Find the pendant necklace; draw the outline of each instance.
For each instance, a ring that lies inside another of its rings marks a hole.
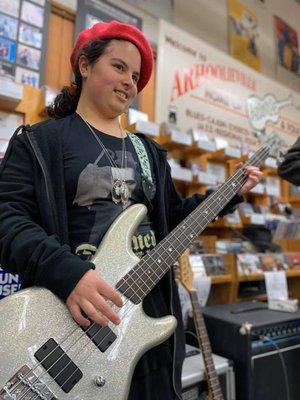
[[[96,140],[104,152],[112,168],[115,168],[115,170],[120,172],[120,176],[114,179],[113,180],[111,192],[113,202],[116,204],[121,204],[123,208],[129,200],[130,192],[128,185],[125,179],[123,179],[121,175],[121,170],[127,169],[127,156],[126,149],[125,136],[123,131],[120,126],[120,130],[122,135],[122,142],[121,163],[121,167],[118,167],[116,163],[111,156],[109,152],[101,140],[92,127],[81,115],[77,113],[85,123]]]

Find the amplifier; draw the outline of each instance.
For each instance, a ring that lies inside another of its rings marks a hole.
[[[187,345],[186,348],[186,357],[183,364],[182,377],[182,383],[183,391],[182,400],[204,400],[208,399],[207,386],[205,375],[205,369],[202,357],[199,350],[193,346]],[[232,364],[230,361],[223,357],[219,356],[213,354],[213,359],[225,400],[235,400],[235,393],[234,374]]]
[[[300,381],[299,377],[300,363],[300,312],[291,313],[269,310],[264,302],[241,302],[243,303],[221,305],[206,307],[202,310],[210,339],[213,352],[230,359],[234,362],[236,385],[236,400],[300,400]]]

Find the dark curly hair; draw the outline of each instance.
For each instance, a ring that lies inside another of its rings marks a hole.
[[[82,78],[81,74],[79,70],[78,61],[81,56],[84,55],[90,64],[94,64],[104,52],[107,47],[112,39],[101,40],[99,39],[90,42],[80,50],[77,56],[74,73],[74,82],[72,82],[70,86],[64,86],[61,91],[56,97],[53,103],[45,108],[46,115],[51,118],[56,119],[63,118],[75,112],[76,110],[81,93],[82,85]]]

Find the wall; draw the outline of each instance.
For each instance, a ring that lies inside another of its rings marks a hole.
[[[300,42],[300,28],[299,24],[300,16],[300,4],[293,0],[265,0],[264,3],[259,0],[240,0],[241,3],[251,8],[257,14],[260,37],[258,42],[262,61],[262,73],[299,92],[300,92],[300,77],[282,67],[277,65],[273,16],[277,15],[294,29],[298,31],[298,39]],[[211,44],[224,52],[228,52],[227,19],[227,0],[174,0],[174,10],[173,23],[179,27],[200,38]]]
[[[152,44],[156,45],[158,38],[158,19],[147,13],[138,8],[126,3],[121,0],[109,0],[110,3],[120,7],[127,11],[132,13],[139,17],[141,17],[143,21],[143,29],[145,33],[151,42]],[[57,0],[56,3],[64,6],[75,12],[77,8],[77,0]]]
[[[263,2],[260,0],[239,0],[245,5],[250,7],[257,14],[260,37],[258,42],[262,61],[262,73],[299,92],[300,92],[300,77],[277,65],[275,43],[273,15],[277,15],[298,32],[300,43],[300,28],[299,24],[300,16],[300,4],[293,0],[266,0]],[[198,37],[221,50],[227,53],[228,49],[227,24],[227,0],[174,0],[173,20],[171,22],[197,37]],[[157,43],[158,20],[154,17],[136,7],[130,5],[121,0],[110,0],[111,3],[121,7],[143,18],[144,24],[144,31],[154,45]],[[77,6],[77,0],[57,0],[57,2],[75,11]]]

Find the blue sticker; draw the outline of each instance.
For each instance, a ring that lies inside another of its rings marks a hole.
[[[0,60],[2,61],[6,61],[10,63],[14,63],[16,56],[16,43],[10,40],[0,37]]]
[[[0,268],[0,299],[1,299],[11,294],[16,292],[20,289],[21,281],[18,275],[13,275],[7,272]]]

